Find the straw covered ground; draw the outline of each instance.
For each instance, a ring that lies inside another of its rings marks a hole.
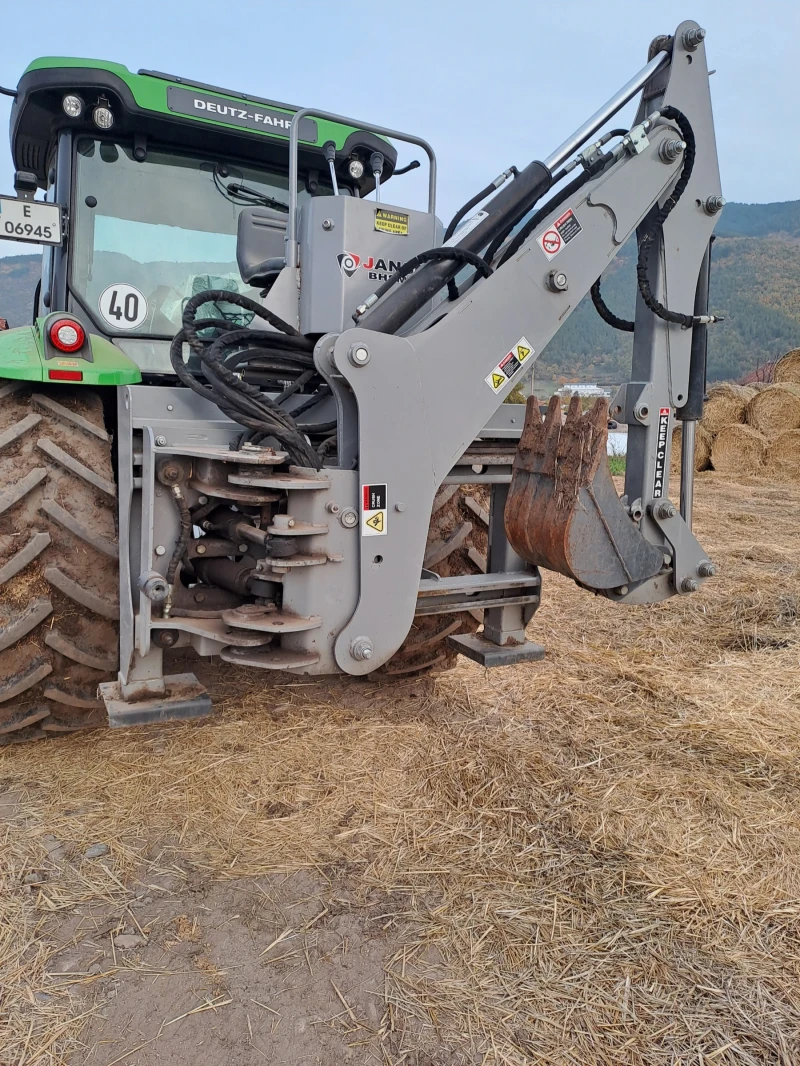
[[[651,607],[621,609],[549,575],[530,633],[549,648],[546,661],[488,674],[469,662],[438,679],[372,683],[284,678],[267,685],[257,673],[227,674],[213,686],[219,713],[205,724],[82,736],[0,751],[0,1062],[5,1066],[156,1066],[300,1066],[375,1063],[411,1066],[795,1066],[800,1060],[800,535],[800,489],[754,478],[735,484],[709,472],[697,475],[697,532],[722,571],[700,594]]]

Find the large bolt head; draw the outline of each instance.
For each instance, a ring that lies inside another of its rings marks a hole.
[[[724,197],[718,195],[708,196],[703,205],[703,208],[706,213],[712,216],[720,212],[726,203]]]
[[[164,435],[159,435],[155,437],[155,445],[159,447],[165,447],[167,444],[167,439]]]
[[[353,639],[350,646],[350,651],[351,657],[358,661],[365,661],[371,659],[373,654],[373,646],[369,638],[365,636],[360,636]]]
[[[356,511],[350,507],[341,512],[340,517],[340,522],[345,528],[352,529],[358,524],[358,516]]]
[[[673,162],[686,150],[686,142],[678,139],[667,139],[662,142],[659,149],[659,155],[662,160],[667,163]]]
[[[667,501],[658,505],[656,512],[656,516],[661,519],[667,519],[675,517],[678,513],[676,507],[671,502]]]
[[[682,45],[689,51],[694,51],[704,41],[706,34],[705,29],[699,27],[686,30],[682,36]]]
[[[365,366],[370,361],[370,354],[368,349],[362,344],[353,344],[349,350],[348,354],[348,358],[352,365],[359,367]]]
[[[681,583],[681,592],[690,593],[698,591],[699,587],[699,582],[693,578],[685,577]]]
[[[568,290],[568,278],[565,272],[561,270],[553,270],[548,274],[547,283],[549,288],[555,292],[562,292]]]
[[[717,572],[717,568],[713,562],[709,560],[705,560],[698,565],[697,571],[699,576],[703,578],[710,578],[716,576]]]

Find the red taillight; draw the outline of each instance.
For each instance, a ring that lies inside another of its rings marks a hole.
[[[82,371],[66,370],[56,370],[50,369],[48,372],[48,376],[50,380],[73,381],[80,381],[83,379],[83,375]]]
[[[49,329],[50,342],[59,350],[68,353],[76,351],[82,347],[86,339],[84,329],[77,321],[66,319],[55,320]]]

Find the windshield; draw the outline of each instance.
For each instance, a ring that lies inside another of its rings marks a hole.
[[[237,216],[246,205],[265,205],[279,212],[288,202],[288,174],[280,171],[149,149],[145,161],[135,160],[130,146],[82,138],[76,152],[76,188],[70,286],[108,334],[171,337],[180,328],[183,306],[192,295],[209,288],[222,288],[257,297],[258,292],[242,283],[236,261]],[[246,324],[248,316],[233,305],[218,306],[211,314],[227,317],[237,324]],[[309,196],[304,186],[298,190],[301,202]],[[317,195],[332,191],[320,184]]]

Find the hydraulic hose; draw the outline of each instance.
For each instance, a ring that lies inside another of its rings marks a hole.
[[[637,279],[638,289],[644,303],[655,315],[664,321],[688,328],[704,325],[709,321],[721,321],[715,316],[679,313],[669,310],[658,300],[652,291],[649,278],[649,265],[650,255],[669,215],[681,199],[691,177],[696,155],[696,141],[692,127],[685,114],[672,105],[660,108],[660,115],[677,126],[685,143],[684,158],[680,175],[672,192],[661,207],[655,206],[642,225],[640,232],[637,266]],[[634,322],[618,318],[607,306],[600,293],[600,280],[598,277],[591,290],[592,301],[597,311],[607,323],[617,329],[629,332],[634,332]]]
[[[467,213],[507,181],[512,176],[516,177],[519,172],[516,167],[512,166],[505,171],[474,196],[456,212],[445,231],[444,238],[445,243],[452,237],[458,225]]]
[[[544,220],[590,180],[603,170],[612,158],[611,154],[602,154],[593,164],[555,194],[547,203],[542,206],[520,230],[506,248],[498,265],[502,265],[515,254],[533,232]],[[491,253],[487,252],[487,260]]]
[[[313,342],[261,305],[240,293],[213,289],[196,295],[188,301],[183,313],[183,327],[173,340],[170,351],[172,366],[180,380],[194,391],[215,403],[227,415],[251,432],[238,438],[239,448],[256,433],[260,439],[270,436],[275,438],[297,465],[319,467],[322,461],[291,414],[262,391],[258,385],[245,381],[233,369],[239,362],[250,363],[257,361],[260,368],[283,382],[295,380],[313,369]],[[276,334],[248,329],[230,329],[230,323],[217,319],[196,320],[197,311],[205,304],[214,302],[233,303],[251,312],[282,332]],[[188,342],[200,361],[207,384],[203,385],[183,361],[183,341]],[[202,339],[199,334],[213,328],[217,336],[210,340]],[[231,357],[230,348],[240,349]]]
[[[180,520],[179,534],[167,570],[165,579],[168,586],[168,593],[163,605],[162,612],[164,618],[169,618],[172,609],[173,591],[179,565],[186,550],[192,530],[192,519],[187,501],[180,484],[173,484],[170,489],[179,512]]]
[[[451,261],[474,266],[482,276],[487,277],[492,273],[492,269],[483,258],[458,246],[452,247],[441,246],[421,253],[404,263],[400,269],[394,273],[368,298],[366,302],[358,307],[352,317],[356,324],[364,313],[387,293],[394,285],[403,280],[426,263]],[[453,278],[447,285],[454,285]]]
[[[686,403],[676,410],[676,418],[684,422],[697,421],[702,418],[705,398],[707,363],[708,327],[705,323],[694,325],[692,333],[689,375]],[[695,302],[695,316],[708,316],[709,298],[711,255],[714,239],[712,235],[699,271]]]
[[[552,186],[552,173],[540,162],[534,161],[517,174],[517,178],[499,190],[492,200],[487,215],[456,246],[459,250],[479,255],[507,226],[516,224]],[[456,259],[442,259],[427,261],[399,287],[394,287],[368,314],[359,318],[359,324],[377,332],[394,334],[457,273],[461,264]]]

